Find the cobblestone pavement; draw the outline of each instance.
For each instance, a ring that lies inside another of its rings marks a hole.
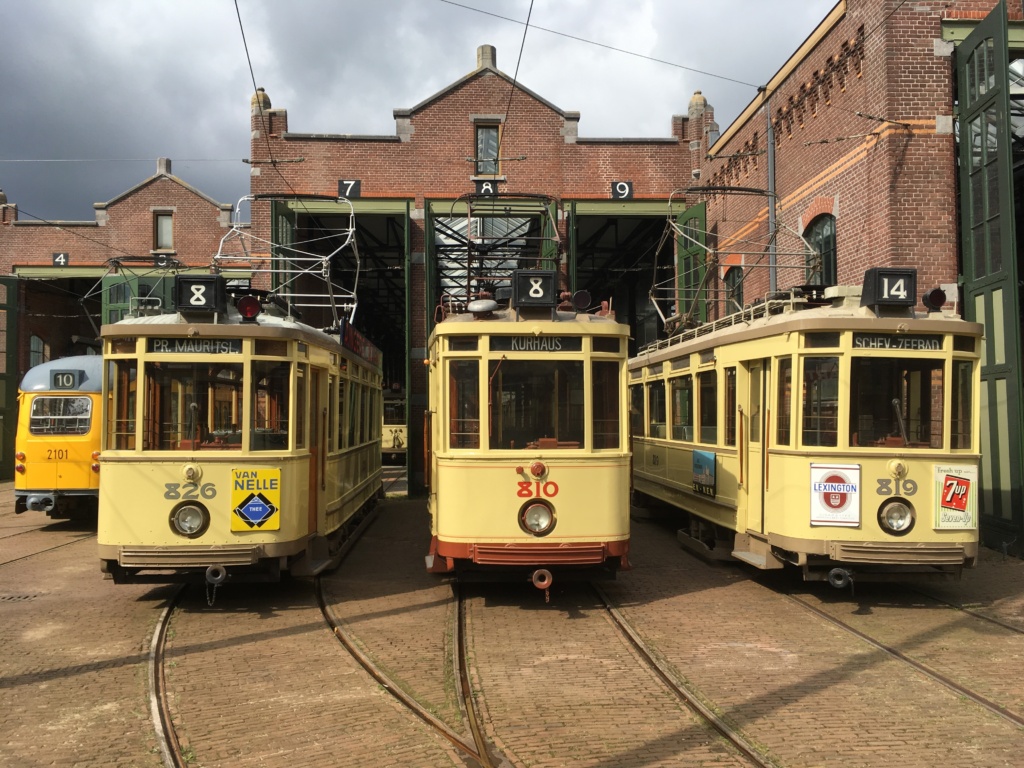
[[[88,524],[66,521],[47,524],[44,514],[14,516],[12,483],[0,485],[0,563],[0,598],[0,766],[19,768],[42,766],[157,766],[161,764],[150,722],[146,687],[148,641],[167,591],[146,586],[116,587],[99,573],[94,532]]]
[[[1024,561],[984,549],[982,563],[958,584],[926,585],[922,594],[907,588],[859,585],[854,595],[729,565],[707,565],[679,548],[672,528],[642,520],[634,523],[633,570],[602,587],[667,665],[708,703],[784,766],[1021,766],[1024,731],[810,613],[785,595],[790,588],[827,611],[1012,708],[1020,710],[1024,637],[933,600],[934,595],[1024,628]],[[212,608],[201,589],[191,588],[172,620],[167,671],[179,730],[194,766],[462,765],[453,750],[405,712],[347,656],[321,618],[308,581],[220,588]],[[175,590],[165,587],[115,585],[101,576],[89,527],[14,516],[10,483],[0,486],[0,623],[0,766],[160,766],[149,711],[145,664],[154,623]],[[557,582],[546,605],[540,592],[525,584],[467,586],[472,668],[491,736],[517,766],[734,765],[736,757],[697,725],[633,657],[584,588]],[[422,500],[388,499],[377,522],[339,570],[323,580],[325,597],[357,641],[398,683],[461,733],[465,728],[455,700],[449,631],[454,618],[448,582],[423,571],[429,524]]]

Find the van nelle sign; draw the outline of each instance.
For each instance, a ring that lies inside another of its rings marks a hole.
[[[810,491],[810,525],[822,526],[858,527],[860,523],[860,465],[811,464]]]

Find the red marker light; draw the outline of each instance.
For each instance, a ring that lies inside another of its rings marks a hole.
[[[258,315],[262,312],[262,305],[258,298],[254,296],[243,296],[236,302],[236,307],[244,320],[251,321],[255,320]]]

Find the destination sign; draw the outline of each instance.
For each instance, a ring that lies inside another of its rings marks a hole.
[[[240,353],[242,349],[241,339],[172,338],[149,338],[148,343],[148,351],[152,353],[187,354],[219,354]]]
[[[576,336],[527,336],[491,336],[490,341],[490,350],[495,351],[532,352],[578,352],[582,350],[582,337]]]
[[[937,335],[923,335],[854,333],[853,349],[907,350],[917,350],[938,351],[942,349],[942,337]]]

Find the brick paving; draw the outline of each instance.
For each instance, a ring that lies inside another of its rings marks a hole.
[[[179,740],[195,758],[196,765],[241,767],[248,766],[458,766],[450,746],[401,709],[348,655],[325,624],[308,580],[273,585],[239,585],[219,590],[213,607],[208,607],[203,589],[192,589],[172,622],[173,635],[168,642],[168,688],[172,692]]]
[[[1020,729],[952,693],[845,632],[816,618],[781,594],[779,577],[765,579],[769,587],[750,577],[754,572],[734,565],[709,565],[680,550],[668,529],[644,521],[633,525],[635,570],[609,587],[608,594],[622,605],[625,614],[689,684],[717,706],[722,714],[786,766],[982,766],[1019,765],[1024,740]],[[949,642],[979,666],[989,663],[976,635],[966,640],[950,636]],[[927,613],[911,608],[905,631],[942,636]],[[973,583],[986,581],[986,564],[973,574],[963,594],[971,594]],[[1006,644],[1024,652],[1024,636],[1015,635]],[[959,622],[955,611],[945,607],[946,622]],[[1008,672],[1000,659],[990,676]],[[864,600],[850,604],[851,611],[863,610]],[[1024,562],[1012,565],[1014,571],[1024,574]]]
[[[0,766],[19,768],[39,766],[160,766],[146,696],[148,641],[165,591],[146,586],[120,588],[101,578],[94,537],[82,539],[83,525],[68,522],[47,523],[45,516],[13,515],[13,484],[0,486],[0,562],[23,558],[0,568]],[[41,555],[25,557],[33,551],[58,546]]]
[[[1018,686],[1024,664],[1024,638],[898,587],[859,585],[853,601],[825,587],[763,577],[744,567],[708,565],[680,549],[670,528],[642,521],[634,524],[633,570],[603,587],[676,674],[785,766],[1021,766],[1024,732],[809,613],[783,595],[782,587],[795,585],[827,609],[1006,705],[1024,708]],[[408,715],[349,658],[322,621],[307,581],[221,588],[211,609],[200,589],[192,588],[171,624],[168,676],[181,735],[195,766],[401,765],[444,766],[463,764],[452,748]],[[13,515],[11,484],[0,485],[0,563],[0,572],[0,766],[159,766],[146,689],[147,652],[155,620],[172,591],[169,587],[114,585],[99,574],[94,541],[80,525],[44,523]],[[525,584],[468,586],[471,660],[491,736],[517,766],[734,765],[739,760],[650,678],[586,591],[559,582],[546,605],[542,594]],[[423,502],[389,498],[374,526],[342,567],[323,581],[328,600],[363,647],[407,690],[460,732],[465,729],[455,701],[448,632],[454,619],[447,582],[423,571],[429,524]],[[983,549],[982,563],[959,584],[927,585],[924,590],[1024,627],[1024,561]]]

